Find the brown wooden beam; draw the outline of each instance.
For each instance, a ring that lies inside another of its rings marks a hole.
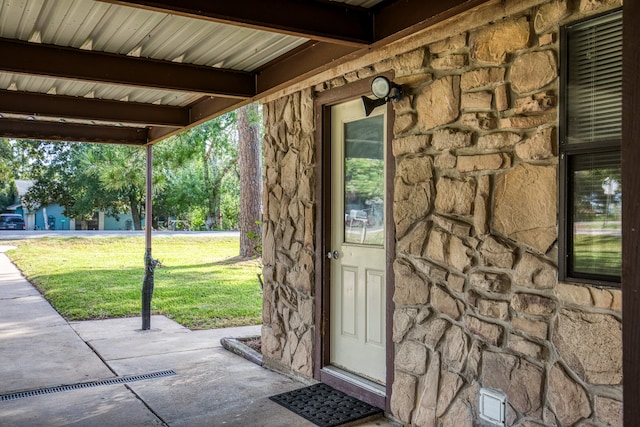
[[[363,47],[392,36],[410,33],[484,3],[489,0],[443,0],[439,1],[409,0],[386,1],[371,9],[353,7],[340,2],[332,2],[288,0],[237,0],[233,2],[211,1],[157,0],[100,0],[110,3],[152,10],[200,19],[293,35],[327,43]]]
[[[130,111],[133,120],[120,119],[114,110],[102,112],[105,121],[149,124],[146,143],[154,143],[185,129],[232,110],[264,95],[289,86],[368,52],[368,48],[351,42],[346,43],[338,36],[340,44],[312,41],[268,64],[254,74],[124,56],[0,39],[0,70],[165,89],[192,91],[219,96],[205,98],[180,112],[180,118],[160,118],[159,109],[157,120],[149,121],[145,113]],[[113,1],[109,2],[222,22],[227,18],[229,23],[255,28],[265,25],[265,30],[285,32],[279,25],[280,14],[272,12],[282,6],[288,6],[289,24],[296,28],[299,22],[291,11],[301,6],[305,12],[300,28],[310,24],[302,22],[309,16],[321,21],[322,13],[328,13],[319,2],[299,2],[295,0],[276,0],[269,2],[254,0],[239,0],[231,5],[220,6],[217,2],[185,2],[174,0],[142,1]],[[434,23],[482,3],[487,0],[445,0],[439,5],[418,0],[402,0],[393,2],[385,2],[364,14],[357,12],[359,19],[375,19],[376,34],[374,44],[393,40],[403,34]],[[265,15],[251,15],[265,3],[269,3],[270,12]],[[66,114],[81,116],[80,107],[67,107]],[[77,134],[79,140],[96,140],[95,136]],[[27,114],[34,106],[23,105],[19,114]],[[326,10],[332,11],[348,6],[335,4]],[[315,7],[325,11],[318,15],[312,15]],[[343,21],[329,19],[332,23],[325,30]],[[46,107],[42,107],[40,114],[50,114]],[[96,111],[88,115],[98,120]],[[66,109],[62,103],[57,111]],[[185,113],[188,117],[185,125]]]
[[[191,123],[201,123],[207,120],[213,116],[218,116],[234,110],[251,102],[248,100],[243,101],[241,100],[226,98],[222,98],[211,97],[202,99],[194,104],[190,106],[191,116]]]
[[[0,113],[7,113],[31,116],[45,116],[57,118],[78,119],[138,124],[181,127],[189,124],[189,110],[186,108],[99,99],[91,99],[67,96],[0,90]]]
[[[147,128],[142,128],[107,126],[50,122],[34,120],[21,120],[2,118],[0,122],[0,137],[37,139],[55,141],[91,142],[124,144],[131,145],[143,145],[147,143]]]
[[[640,91],[640,27],[637,23],[640,19],[640,1],[630,1],[624,3],[623,14],[623,89],[622,146],[622,182],[624,186],[624,196],[622,210],[622,277],[623,325],[623,363],[624,381],[623,411],[624,427],[634,427],[640,425],[640,366],[640,268],[640,174],[637,169],[640,163]]]
[[[338,44],[344,44],[354,46],[363,46],[373,42],[373,22],[371,13],[367,9],[353,7],[344,3],[332,2],[289,0],[272,0],[200,1],[168,0],[102,0],[106,2],[147,9],[217,22],[280,33]]]
[[[206,97],[195,103],[189,107],[190,115],[190,122],[188,126],[178,129],[168,127],[156,126],[150,128],[148,136],[149,144],[154,144],[173,135],[183,132],[186,128],[190,128],[213,118],[234,110],[251,102],[250,100],[242,100],[227,98]]]
[[[251,73],[141,58],[48,45],[4,39],[0,39],[0,70],[10,72],[119,84],[169,90],[174,90],[241,98],[253,97],[256,93],[255,78]]]
[[[369,52],[369,47],[359,48],[312,41],[285,55],[271,62],[257,71],[257,91],[259,95],[294,84],[314,75]],[[440,2],[429,2],[422,0],[401,0],[393,2],[383,3],[382,7],[375,9],[375,33],[373,45],[377,45],[390,42],[484,3],[488,0],[444,0]]]
[[[419,30],[470,9],[488,1],[489,0],[442,0],[436,1],[414,0],[400,0],[391,3],[376,10],[374,18],[374,38],[375,42],[391,37],[397,38]]]
[[[365,52],[366,50],[345,46],[334,45],[322,42],[309,42],[296,50],[267,65],[257,72],[257,90],[259,94],[272,90],[290,85],[303,80],[308,77],[333,67],[340,62],[348,60],[351,54],[358,52]]]

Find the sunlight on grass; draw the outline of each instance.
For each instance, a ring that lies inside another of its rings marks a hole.
[[[141,312],[141,292],[144,273],[144,237],[112,237],[108,238],[69,238],[65,239],[49,238],[11,242],[19,248],[7,253],[24,274],[67,320],[79,320],[139,316]],[[162,263],[155,271],[155,285],[152,307],[152,314],[163,314],[191,329],[205,329],[261,323],[262,294],[256,274],[260,271],[259,261],[238,259],[239,243],[237,238],[154,236],[153,256]]]

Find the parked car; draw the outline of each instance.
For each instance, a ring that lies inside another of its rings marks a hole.
[[[18,214],[0,214],[0,230],[25,230],[26,228],[25,222],[22,216]]]

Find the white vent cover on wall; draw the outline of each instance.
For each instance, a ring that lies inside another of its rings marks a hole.
[[[479,415],[482,420],[487,421],[498,426],[505,426],[505,418],[506,396],[499,391],[485,388],[481,388],[479,399]]]

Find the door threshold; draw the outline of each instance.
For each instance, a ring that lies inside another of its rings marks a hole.
[[[387,390],[385,386],[372,381],[334,366],[326,366],[320,370],[320,380],[325,383],[347,394],[357,398],[367,403],[383,409],[386,407]]]
[[[342,369],[334,366],[325,366],[322,370],[329,373],[338,378],[345,381],[374,393],[384,396],[386,395],[386,388],[385,386]]]

